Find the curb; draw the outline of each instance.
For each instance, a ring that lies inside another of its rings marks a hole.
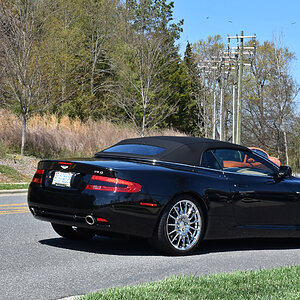
[[[0,195],[3,194],[23,194],[28,192],[28,189],[16,189],[14,190],[0,190]]]
[[[75,300],[79,298],[80,297],[85,296],[83,295],[78,295],[74,296],[70,296],[65,298],[57,299],[60,300]]]

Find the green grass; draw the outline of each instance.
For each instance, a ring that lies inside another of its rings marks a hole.
[[[168,299],[203,299],[207,300],[211,299],[234,300],[240,299],[255,300],[266,299],[270,300],[281,299],[300,299],[300,266],[280,268],[271,270],[253,271],[216,274],[198,277],[190,276],[173,276],[160,281],[142,284],[137,286],[129,286],[118,288],[113,288],[90,294],[75,299],[86,300],[111,299],[125,300],[126,299],[138,299],[142,300],[159,299],[163,300]]]
[[[19,182],[29,181],[30,180],[27,176],[23,175],[19,172],[13,168],[5,165],[0,165],[0,174],[2,174],[10,180],[10,181]]]
[[[22,189],[28,189],[29,185],[29,183],[20,184],[8,183],[0,183],[0,190],[5,190]]]

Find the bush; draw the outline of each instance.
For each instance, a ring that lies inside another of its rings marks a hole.
[[[117,125],[105,120],[94,121],[90,119],[84,123],[77,119],[73,120],[66,116],[59,119],[54,115],[44,115],[46,116],[35,115],[28,121],[26,150],[27,154],[33,155],[39,157],[48,158],[57,156],[66,157],[91,157],[97,152],[114,144],[123,139],[137,137],[138,135],[134,128],[129,125]],[[1,141],[0,153],[15,152],[19,152],[21,145],[21,120],[6,110],[0,110],[0,137]],[[152,132],[148,135],[180,135],[180,133],[172,130],[165,130],[162,132]]]

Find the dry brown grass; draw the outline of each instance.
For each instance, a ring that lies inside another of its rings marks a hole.
[[[94,155],[94,153],[112,145],[123,139],[130,138],[139,136],[133,128],[128,125],[117,125],[105,120],[94,121],[90,120],[84,123],[78,120],[72,120],[64,115],[60,120],[54,115],[47,115],[45,116],[35,115],[28,121],[27,136],[27,153],[42,157],[65,156],[75,156],[80,157],[85,156],[89,157]],[[1,147],[7,149],[17,151],[20,149],[21,141],[21,120],[6,110],[0,110],[0,133]],[[148,135],[182,135],[178,132],[168,129],[161,132],[159,131],[152,132]]]

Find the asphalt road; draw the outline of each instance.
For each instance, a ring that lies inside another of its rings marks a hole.
[[[152,250],[145,241],[104,238],[95,238],[88,242],[82,242],[68,241],[56,235],[49,223],[38,221],[33,218],[26,207],[26,195],[0,195],[0,220],[1,236],[0,259],[0,299],[6,300],[13,299],[56,299],[72,295],[84,294],[88,292],[109,287],[132,284],[160,279],[173,274],[181,274],[196,275],[220,272],[230,272],[236,270],[242,270],[257,269],[300,264],[300,240],[291,239],[211,241],[203,242],[201,249],[192,256],[184,257],[169,257],[160,255]]]

